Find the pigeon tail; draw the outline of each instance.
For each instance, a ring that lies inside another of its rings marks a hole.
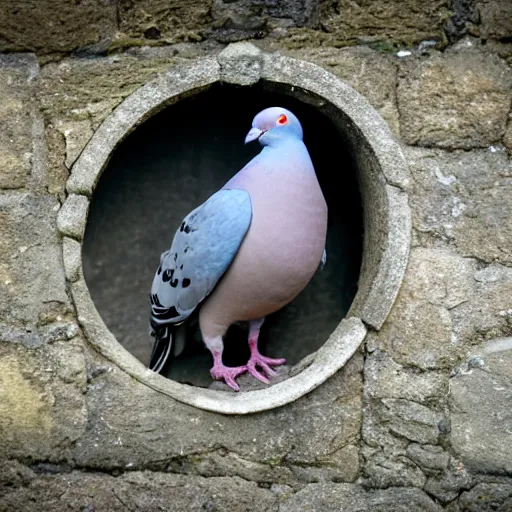
[[[155,338],[149,364],[149,369],[157,373],[161,373],[169,360],[172,353],[174,325],[151,325],[152,333]]]

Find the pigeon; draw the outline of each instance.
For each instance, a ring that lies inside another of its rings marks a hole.
[[[303,129],[297,117],[286,108],[270,107],[257,114],[245,139],[245,143],[256,141],[263,146],[262,150],[218,191],[184,218],[176,232],[170,249],[163,253],[153,281],[150,296],[151,307],[150,330],[155,339],[149,365],[150,370],[160,373],[177,350],[175,340],[183,347],[183,335],[179,336],[180,330],[192,318],[198,318],[202,339],[214,358],[210,372],[213,379],[223,381],[236,392],[241,389],[235,379],[246,372],[267,385],[276,373],[274,367],[285,364],[285,359],[265,357],[258,351],[258,337],[265,317],[281,309],[303,291],[315,273],[326,261],[327,206],[308,151],[303,141]],[[230,367],[223,364],[223,338],[231,324],[248,324],[249,361],[244,366]]]

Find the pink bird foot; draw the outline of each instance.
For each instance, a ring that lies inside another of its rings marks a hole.
[[[213,379],[218,380],[222,380],[231,388],[235,391],[240,391],[240,387],[237,383],[235,379],[240,375],[248,371],[247,366],[233,367],[229,367],[225,366],[222,362],[215,361],[214,366],[211,368],[210,373]]]
[[[275,376],[276,372],[269,365],[275,366],[284,365],[287,361],[283,358],[275,359],[264,356],[259,353],[256,349],[251,355],[249,362],[247,364],[247,370],[250,375],[263,382],[269,385],[270,381],[267,377]],[[264,373],[260,373],[257,369],[258,366]]]
[[[247,364],[247,371],[255,378],[266,384],[270,383],[268,377],[275,376],[276,372],[269,365],[275,366],[282,365],[287,361],[283,358],[275,359],[266,357],[259,353],[258,346],[258,340],[261,327],[264,321],[264,318],[261,319],[250,322],[249,333],[249,338],[248,342],[251,355],[250,359]],[[263,373],[257,370],[259,366]]]

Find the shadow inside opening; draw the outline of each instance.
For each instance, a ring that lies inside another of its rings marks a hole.
[[[320,348],[347,312],[356,293],[362,257],[362,208],[356,169],[345,140],[329,119],[315,108],[287,95],[265,90],[264,83],[249,87],[240,87],[217,84],[208,90],[171,106],[149,119],[125,139],[116,149],[93,194],[83,244],[83,271],[94,303],[108,328],[122,345],[143,363],[147,364],[153,340],[148,334],[149,292],[161,253],[169,248],[176,230],[185,216],[217,190],[262,148],[256,143],[242,144],[253,118],[261,110],[270,106],[282,106],[294,112],[302,123],[307,145],[329,208],[327,247],[328,259],[324,271],[318,271],[305,291],[284,309],[268,317],[261,332],[260,351],[271,357],[285,357],[290,366]],[[212,382],[209,372],[212,362],[211,355],[202,342],[197,328],[192,326],[184,352],[172,362],[165,376],[179,382],[208,387]],[[235,326],[228,331],[225,342],[224,362],[228,365],[245,364],[249,357],[246,332]]]

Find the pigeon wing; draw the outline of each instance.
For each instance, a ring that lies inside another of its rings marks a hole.
[[[251,223],[252,213],[250,197],[246,191],[238,189],[223,189],[211,196],[207,201],[187,215],[176,232],[170,249],[162,254],[160,265],[154,277],[151,292],[151,323],[153,327],[171,324],[179,324],[188,318],[202,301],[210,294],[235,257]]]

